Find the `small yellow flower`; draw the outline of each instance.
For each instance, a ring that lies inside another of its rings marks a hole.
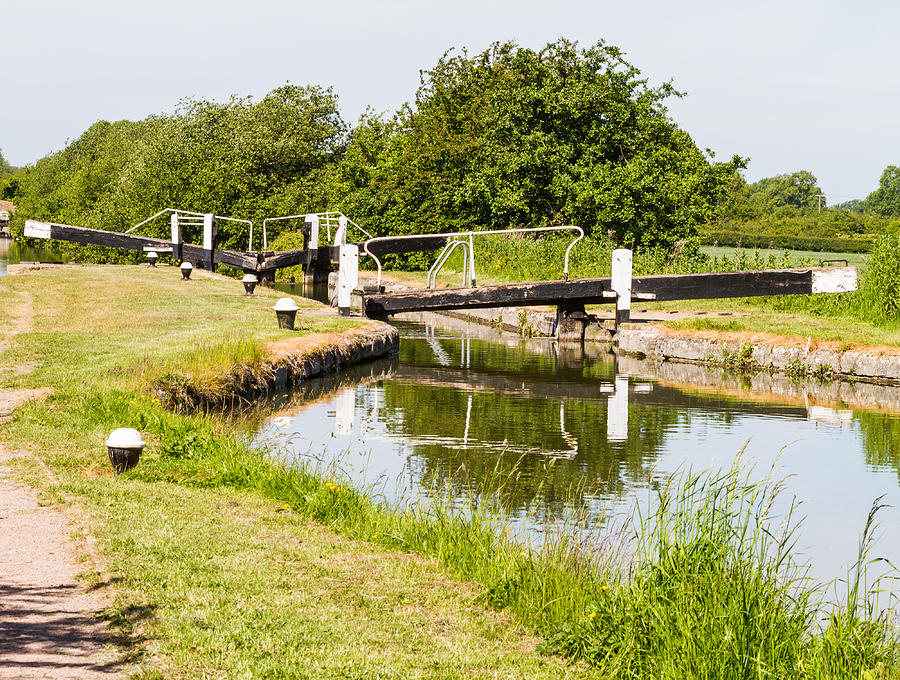
[[[591,619],[595,618],[596,614],[597,613],[593,611],[588,614],[588,618]]]

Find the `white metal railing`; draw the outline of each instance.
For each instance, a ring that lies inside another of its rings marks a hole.
[[[475,277],[474,266],[474,245],[472,239],[476,236],[486,236],[504,234],[546,232],[552,231],[573,230],[579,234],[565,250],[563,272],[564,280],[568,280],[569,258],[571,250],[584,236],[584,231],[581,227],[573,225],[564,226],[555,226],[479,231],[456,232],[391,236],[377,237],[371,238],[363,243],[363,252],[375,261],[377,268],[377,286],[381,286],[382,264],[378,257],[368,249],[370,244],[378,242],[419,239],[430,237],[445,237],[457,241],[463,238],[467,239],[470,247],[469,258],[469,276],[473,282]]]
[[[293,215],[273,217],[264,219],[262,224],[263,232],[263,249],[267,251],[267,224],[270,222],[294,219],[304,219],[308,216],[305,214],[300,215]]]
[[[475,286],[474,270],[470,278],[470,263],[473,259],[473,251],[470,242],[462,240],[452,240],[446,244],[444,249],[429,270],[426,285],[427,288],[435,288],[438,274],[451,255],[458,247],[462,247],[464,252],[463,271],[463,285]]]
[[[336,232],[334,245],[340,245],[337,241],[342,228],[352,226],[370,239],[374,236],[341,212],[333,211],[332,212],[312,213],[306,214],[282,216],[267,218],[263,220],[263,248],[267,250],[267,224],[270,222],[293,219],[303,219],[308,222],[308,218],[314,217],[318,218],[319,225],[326,227],[328,242],[332,241],[331,231],[333,226]]]
[[[178,223],[188,226],[204,226],[204,221],[205,213],[191,211],[175,208],[165,208],[127,230],[124,233],[128,234],[136,230],[163,215],[169,213],[177,215]],[[249,225],[249,233],[248,250],[252,252],[253,232],[253,222],[249,220],[214,215],[215,220],[219,220],[235,222]]]
[[[128,234],[147,224],[153,220],[167,213],[177,213],[180,215],[203,217],[204,213],[195,212],[173,208],[165,208],[134,226],[123,233]]]
[[[347,227],[351,226],[355,228],[370,239],[375,237],[370,233],[340,212],[332,211],[333,212],[316,213],[320,221],[320,225],[324,225],[328,231],[328,240],[331,241],[331,227],[335,227],[337,233],[343,225],[342,222],[346,223]],[[340,234],[335,233],[335,240]],[[341,245],[334,241],[333,245]]]

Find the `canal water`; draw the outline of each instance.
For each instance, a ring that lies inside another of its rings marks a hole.
[[[453,331],[441,323],[397,323],[402,335],[399,357],[359,366],[354,372],[313,382],[292,395],[283,396],[277,413],[258,430],[257,441],[274,444],[281,455],[334,469],[337,475],[369,488],[389,502],[438,495],[466,499],[489,480],[503,479],[502,493],[510,519],[537,534],[559,525],[561,518],[581,514],[596,524],[649,503],[651,486],[680,471],[728,468],[743,449],[742,464],[757,478],[770,472],[785,480],[784,508],[796,498],[803,516],[799,546],[815,577],[826,582],[842,575],[857,554],[859,538],[872,503],[879,497],[892,506],[880,511],[879,539],[873,554],[900,564],[900,388],[868,385],[798,383],[776,376],[743,377],[697,366],[649,363],[596,351],[591,355],[544,340],[526,340],[461,324]]]
[[[7,266],[10,264],[17,264],[21,262],[51,262],[56,261],[56,254],[51,250],[44,248],[38,248],[26,247],[21,242],[0,236],[0,276],[5,276],[7,273]]]

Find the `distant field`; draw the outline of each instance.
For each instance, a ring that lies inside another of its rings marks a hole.
[[[792,261],[798,264],[807,259],[817,263],[821,260],[846,259],[850,265],[855,265],[861,268],[865,266],[866,253],[847,253],[774,249],[739,249],[734,247],[716,246],[701,246],[701,252],[716,257],[734,257],[739,250],[746,254],[758,253],[767,259],[771,255],[780,258],[784,253],[788,253]]]

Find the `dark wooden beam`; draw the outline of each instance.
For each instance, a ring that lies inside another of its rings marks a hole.
[[[408,311],[431,310],[467,309],[513,306],[555,305],[564,300],[582,300],[586,305],[611,301],[604,297],[604,291],[611,291],[609,278],[566,281],[538,282],[468,288],[437,289],[408,292],[367,295],[365,299],[365,314],[375,316]]]
[[[611,293],[611,282],[609,278],[598,278],[567,281],[551,281],[468,288],[456,288],[369,295],[365,296],[365,314],[372,316],[381,316],[407,311],[418,311],[487,308],[492,307],[554,305],[574,301],[584,304],[614,303],[615,298]],[[855,288],[855,267],[828,267],[675,275],[662,275],[635,277],[632,281],[632,294],[650,296],[659,301],[744,297],[818,293],[813,280],[827,277],[852,279]]]
[[[655,295],[655,300],[662,301],[746,297],[776,295],[808,294],[812,292],[812,268],[764,270],[674,275],[659,275],[636,277],[632,279],[632,293]]]
[[[26,225],[25,235],[84,244],[140,251],[153,247],[168,248],[172,246],[171,241],[151,237],[78,227],[54,223],[29,221]],[[215,249],[213,259],[214,263],[228,265],[243,269],[256,271],[258,264],[256,256],[232,251]],[[184,260],[209,262],[209,251],[198,245],[181,244],[181,255]]]

